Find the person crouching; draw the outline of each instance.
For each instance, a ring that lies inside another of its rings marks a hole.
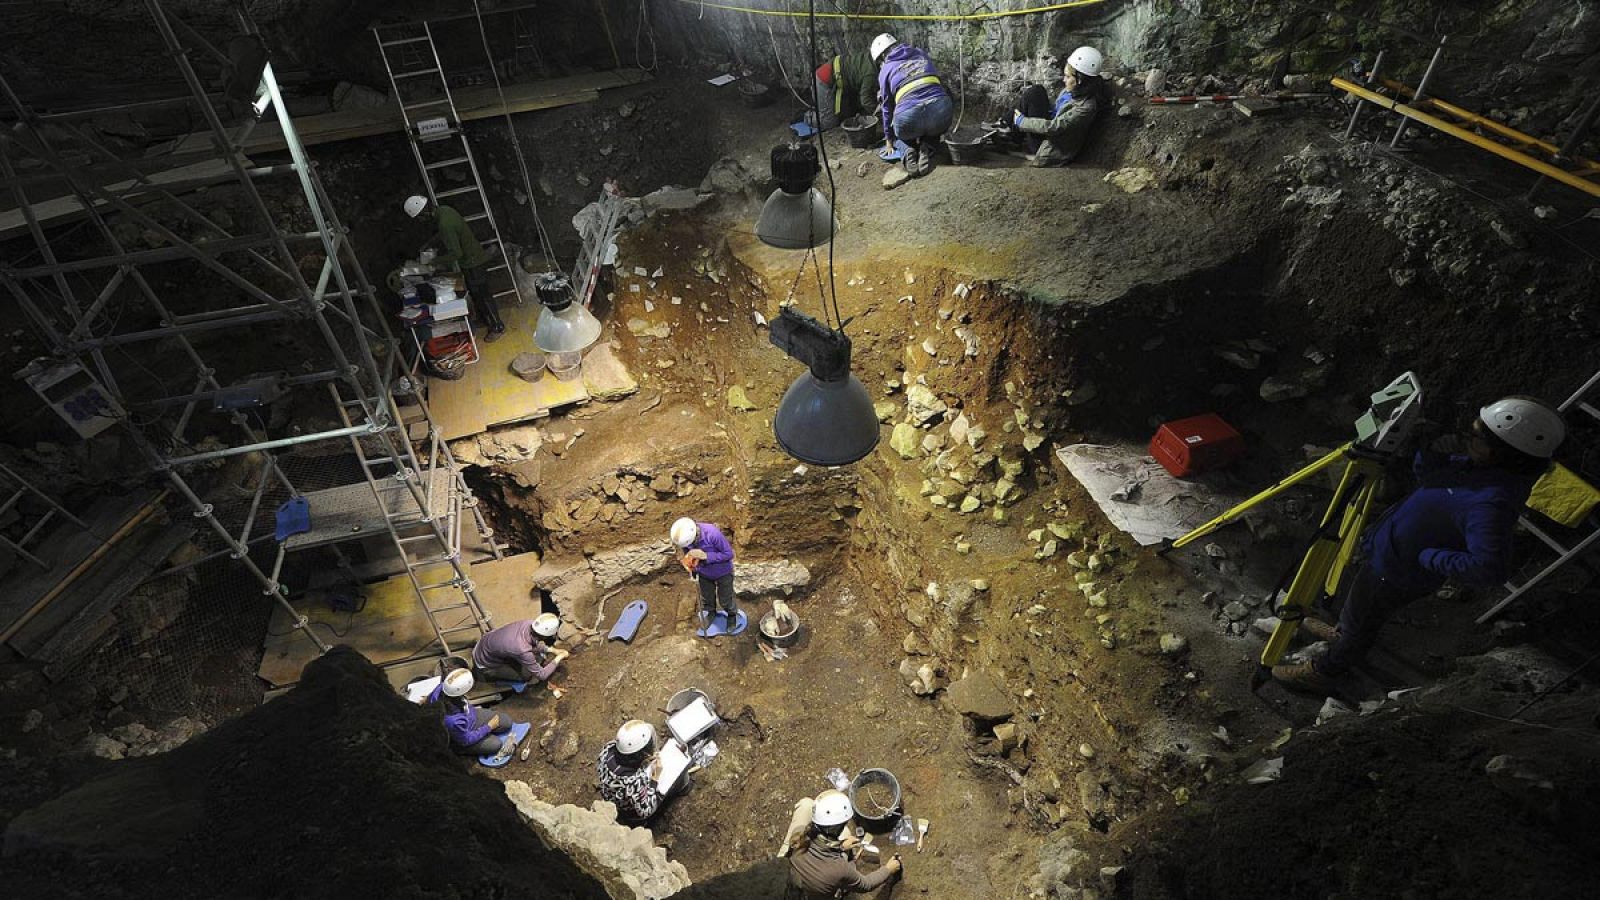
[[[495,755],[500,752],[513,723],[508,719],[473,706],[466,698],[476,684],[472,672],[464,668],[458,668],[448,673],[428,696],[429,703],[441,703],[443,725],[449,737],[452,751],[464,755],[478,757]]]

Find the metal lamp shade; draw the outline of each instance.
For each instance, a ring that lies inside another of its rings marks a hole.
[[[795,194],[789,193],[780,188],[773,191],[765,203],[758,218],[756,232],[762,242],[779,249],[808,249],[826,244],[837,229],[830,202],[821,192],[814,188]]]
[[[780,402],[773,424],[775,437],[786,453],[802,462],[826,466],[840,466],[856,462],[872,451],[879,440],[879,423],[868,392],[860,380],[852,373],[843,379],[824,381],[807,371],[794,381]]]
[[[545,306],[538,318],[534,334],[534,342],[538,349],[547,353],[566,353],[582,351],[594,343],[601,333],[602,325],[585,307],[577,303],[573,303],[558,311]]]

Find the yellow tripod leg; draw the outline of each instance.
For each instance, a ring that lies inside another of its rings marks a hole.
[[[1279,663],[1290,644],[1302,618],[1311,612],[1324,593],[1333,593],[1355,551],[1371,510],[1372,502],[1383,482],[1384,472],[1381,462],[1362,458],[1350,458],[1334,497],[1319,524],[1319,533],[1302,560],[1281,604],[1274,610],[1280,620],[1259,656],[1262,672]],[[1336,530],[1329,530],[1335,519],[1339,520]]]
[[[1238,519],[1252,508],[1276,496],[1280,493],[1314,476],[1344,459],[1351,445],[1346,444],[1260,492],[1174,541],[1171,546],[1175,549],[1199,539]]]

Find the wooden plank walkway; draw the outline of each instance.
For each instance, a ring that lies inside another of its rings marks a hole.
[[[516,376],[510,369],[511,362],[519,353],[534,351],[533,332],[541,306],[534,301],[519,306],[507,304],[500,311],[507,328],[504,336],[493,344],[478,338],[482,360],[466,367],[466,374],[456,381],[429,378],[429,401],[437,429],[446,441],[483,433],[491,427],[547,417],[553,409],[588,402],[589,394],[582,379],[562,382],[546,371],[538,382],[530,383]]]

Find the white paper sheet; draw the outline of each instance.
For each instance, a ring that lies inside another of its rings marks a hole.
[[[439,685],[442,679],[439,675],[406,685],[406,696],[409,701],[415,704],[423,704],[431,692]]]
[[[709,83],[716,86],[723,86],[736,80],[737,76],[730,74],[723,74],[707,80]]]
[[[1140,447],[1075,444],[1057,449],[1056,457],[1084,487],[1112,524],[1146,546],[1158,544],[1165,539],[1176,539],[1232,507],[1239,499],[1223,495],[1201,481],[1181,480],[1173,477]],[[1135,484],[1130,503],[1115,497],[1125,488]]]
[[[659,758],[662,764],[661,771],[656,783],[657,791],[664,796],[690,764],[690,758],[677,741],[668,741],[659,753]]]

